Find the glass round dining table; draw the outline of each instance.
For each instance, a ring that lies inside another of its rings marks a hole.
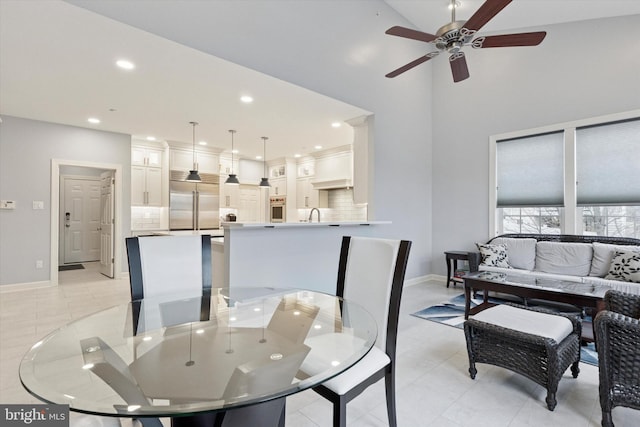
[[[20,375],[23,387],[44,402],[69,405],[70,410],[96,415],[137,418],[154,417],[181,418],[263,404],[315,386],[343,372],[365,356],[374,344],[377,334],[376,321],[360,305],[331,295],[305,290],[262,288],[232,288],[207,291],[197,295],[174,294],[135,301],[107,309],[72,322],[50,334],[32,346],[21,362]]]

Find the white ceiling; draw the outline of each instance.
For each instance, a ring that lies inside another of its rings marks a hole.
[[[534,27],[560,23],[626,15],[640,14],[640,0],[514,0],[483,27],[481,31],[492,32],[502,32],[529,27]],[[436,33],[437,29],[451,21],[451,12],[448,7],[452,0],[384,0],[388,4],[407,19],[418,29],[432,34]],[[458,0],[459,5],[456,10],[456,20],[468,20],[473,14],[483,4],[485,0]]]
[[[235,129],[235,147],[242,157],[252,158],[263,153],[262,136],[267,136],[267,159],[313,152],[315,144],[328,148],[351,143],[353,132],[348,124],[334,129],[331,124],[364,115],[366,111],[117,22],[61,1],[41,0],[24,1],[0,0],[0,114],[130,134],[137,138],[155,137],[161,140],[185,142],[191,146],[193,139],[190,121],[197,121],[196,140],[230,151],[231,137],[228,130]],[[125,71],[114,66],[118,58],[125,58],[137,64],[135,70]],[[239,102],[241,95],[250,95],[255,99],[251,105]],[[102,123],[93,126],[87,122],[87,117],[98,117]]]
[[[243,157],[251,158],[262,153],[262,136],[268,136],[267,155],[268,159],[310,153],[318,143],[326,148],[351,142],[352,132],[347,124],[335,130],[331,124],[369,113],[360,109],[128,26],[58,0],[0,0],[0,114],[8,115],[131,134],[140,138],[152,135],[162,140],[192,142],[192,131],[189,121],[197,121],[196,140],[205,140],[212,146],[230,150],[229,129],[236,129],[235,142]],[[640,0],[515,0],[484,27],[483,31],[502,31],[525,27],[619,15],[640,14]],[[449,0],[385,0],[388,4],[404,16],[419,29],[432,33],[450,20]],[[456,19],[466,20],[480,7],[482,0],[461,0]],[[115,60],[127,58],[138,66],[128,73],[114,66]],[[252,95],[256,101],[249,105],[239,103],[239,97],[246,94]],[[86,120],[91,115],[103,120],[99,125],[89,125]]]

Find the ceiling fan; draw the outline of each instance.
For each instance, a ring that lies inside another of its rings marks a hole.
[[[478,37],[474,39],[477,32],[490,20],[509,4],[513,0],[486,0],[468,21],[455,21],[455,0],[451,0],[451,22],[439,28],[435,35],[399,26],[390,27],[385,33],[392,35],[425,42],[433,44],[438,50],[429,53],[387,74],[386,77],[391,78],[395,77],[437,56],[441,53],[448,53],[454,82],[458,82],[469,78],[469,73],[465,55],[461,48],[469,45],[474,48],[485,48],[523,46],[535,46],[541,43],[547,33],[543,31]]]

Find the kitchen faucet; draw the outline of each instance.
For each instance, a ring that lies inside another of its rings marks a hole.
[[[318,208],[312,208],[310,212],[309,218],[308,221],[311,222],[312,222],[312,220],[313,212],[316,211],[318,215],[317,214],[318,219],[318,223],[321,222],[320,217],[320,212]]]

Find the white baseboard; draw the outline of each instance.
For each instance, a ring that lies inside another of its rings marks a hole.
[[[37,289],[53,287],[56,286],[48,280],[47,281],[31,282],[13,284],[9,284],[0,286],[0,293],[5,293],[21,291]]]
[[[415,278],[409,279],[404,281],[404,286],[412,286],[423,283],[429,281],[446,282],[446,277],[444,276],[434,274],[430,274],[428,275],[420,276]]]

